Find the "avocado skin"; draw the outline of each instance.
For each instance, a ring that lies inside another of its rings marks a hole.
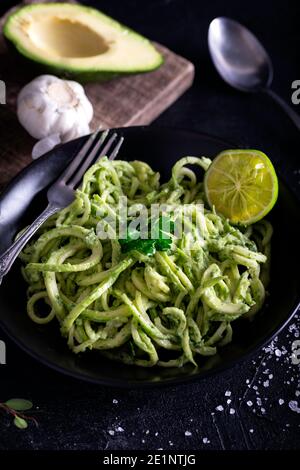
[[[22,69],[22,75],[24,71],[24,78],[28,79],[32,79],[41,74],[51,74],[66,79],[74,80],[83,84],[93,82],[105,82],[116,78],[134,75],[149,73],[158,69],[164,62],[164,60],[162,56],[161,62],[153,69],[141,72],[132,71],[124,73],[116,72],[107,72],[83,71],[77,72],[69,70],[63,70],[62,68],[43,64],[27,57],[20,53],[13,42],[6,38],[4,38],[9,52],[13,58],[16,65],[16,69]]]
[[[39,4],[35,4],[18,7],[7,17],[3,29],[3,35],[9,51],[14,55],[15,62],[20,67],[27,77],[33,78],[38,74],[52,74],[66,79],[75,80],[81,83],[98,82],[108,81],[112,79],[124,76],[143,74],[157,70],[164,62],[164,58],[161,53],[157,52],[160,59],[154,67],[150,69],[142,71],[138,70],[138,71],[133,70],[125,72],[105,71],[80,70],[64,69],[61,67],[57,67],[49,63],[41,62],[32,57],[25,55],[22,51],[18,49],[18,45],[10,38],[8,33],[10,16],[14,15],[24,8],[30,9],[38,8]],[[95,10],[92,8],[81,5],[79,6],[87,10]],[[63,4],[56,3],[52,3],[52,5],[60,6]],[[137,34],[129,28],[124,26],[127,30]],[[144,36],[138,35],[142,38]],[[122,26],[121,23],[118,24]]]

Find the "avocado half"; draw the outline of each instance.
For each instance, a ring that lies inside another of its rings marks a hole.
[[[77,4],[59,3],[50,3],[46,4],[35,4],[22,7],[9,16],[4,25],[3,32],[5,36],[22,56],[37,64],[42,65],[43,70],[57,74],[76,78],[82,81],[107,80],[115,76],[147,72],[154,70],[162,64],[163,58],[150,41],[97,10]]]

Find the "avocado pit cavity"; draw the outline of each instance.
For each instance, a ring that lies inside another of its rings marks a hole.
[[[69,58],[86,58],[100,55],[105,53],[109,50],[109,45],[99,32],[94,30],[88,26],[75,20],[54,16],[35,22],[34,21],[27,25],[27,33],[32,43],[38,48],[48,54],[50,53],[53,56]]]

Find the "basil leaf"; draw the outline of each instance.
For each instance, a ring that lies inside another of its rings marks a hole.
[[[136,230],[132,230],[128,227],[126,239],[119,239],[120,246],[123,253],[127,253],[133,250],[139,251],[139,252],[149,256],[153,255],[157,251],[167,251],[171,246],[172,241],[171,237],[171,233],[174,232],[174,222],[165,216],[161,216],[154,224],[155,232],[159,238],[151,239],[143,239],[139,238],[139,232]],[[168,225],[170,229],[170,233],[163,231],[163,226]],[[150,233],[150,226],[149,231]]]
[[[20,429],[25,429],[29,426],[28,425],[27,421],[22,418],[18,416],[17,415],[14,419],[14,425]]]
[[[32,402],[28,400],[16,398],[12,399],[11,399],[5,402],[5,405],[12,409],[16,411],[25,411],[31,409],[33,406]]]

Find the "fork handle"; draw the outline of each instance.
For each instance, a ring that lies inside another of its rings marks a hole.
[[[22,234],[0,257],[0,285],[3,278],[9,271],[12,265],[19,254],[30,239],[39,228],[49,217],[57,212],[60,208],[56,205],[52,204],[48,204],[46,208],[35,220]]]

